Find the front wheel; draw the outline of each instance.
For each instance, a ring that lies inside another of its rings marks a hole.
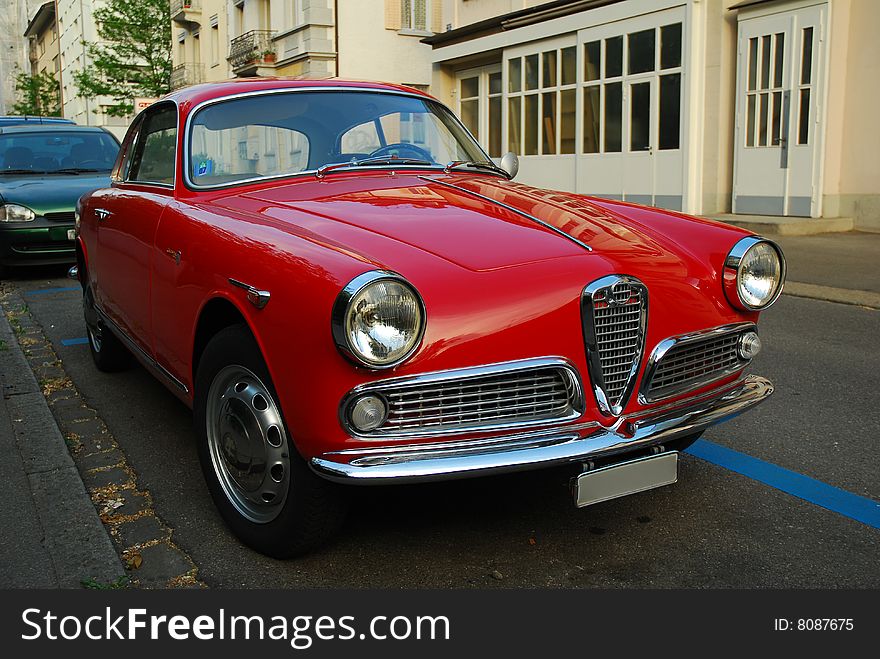
[[[194,410],[200,462],[208,487],[216,506],[229,527],[243,542],[260,552],[278,558],[287,558],[307,551],[327,540],[343,522],[346,505],[339,488],[315,475],[297,451],[288,433],[275,390],[259,348],[246,327],[239,325],[221,330],[207,345],[199,363],[196,379]]]

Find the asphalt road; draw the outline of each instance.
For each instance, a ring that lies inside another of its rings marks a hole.
[[[85,336],[78,291],[25,296],[29,306],[88,404],[96,409],[127,454],[142,487],[151,491],[158,514],[174,529],[174,539],[197,563],[201,580],[214,587],[738,587],[880,587],[879,530],[692,456],[684,455],[676,485],[579,510],[572,506],[566,485],[568,471],[553,470],[471,481],[408,487],[358,488],[350,517],[335,543],[307,557],[283,562],[263,557],[240,544],[225,528],[206,491],[197,460],[190,411],[139,366],[120,374],[102,374],[93,367],[87,345],[63,346],[61,340]],[[880,501],[880,410],[877,393],[880,389],[880,311],[785,296],[761,321],[764,349],[752,370],[768,377],[779,387],[773,398],[752,413],[709,431],[708,440],[857,494]],[[22,292],[73,285],[57,270],[20,274],[15,282]]]

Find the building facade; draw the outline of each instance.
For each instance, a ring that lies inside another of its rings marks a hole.
[[[17,93],[15,87],[15,75],[19,72],[30,72],[28,41],[23,35],[29,22],[29,18],[33,15],[30,10],[35,11],[41,2],[32,7],[35,3],[24,0],[4,0],[3,8],[0,12],[0,115],[9,114],[17,100]]]
[[[30,20],[24,34],[29,41],[29,49],[30,71],[31,75],[51,73],[59,84],[59,107],[60,105],[60,82],[61,78],[60,53],[55,12],[55,1],[51,0],[40,5]]]
[[[317,78],[339,76],[404,83],[427,89],[431,81],[431,48],[420,40],[442,30],[442,0],[170,0],[173,31],[173,89],[199,82],[238,77],[279,75]]]
[[[89,65],[89,56],[83,41],[94,43],[99,40],[93,14],[95,10],[102,6],[101,0],[56,0],[56,16],[60,55],[61,85],[63,116],[81,125],[105,127],[121,139],[127,130],[131,117],[112,117],[105,111],[114,104],[112,99],[105,97],[90,97],[80,94],[75,81],[75,74]]]
[[[880,93],[880,45],[873,34],[880,23],[880,3],[857,0],[575,0],[540,2],[506,0],[445,0],[441,20],[448,30],[424,40],[432,46],[432,92],[451,105],[494,158],[511,149],[519,155],[522,181],[550,188],[581,192],[706,215],[728,213],[812,217],[852,217],[857,228],[880,230],[880,134],[872,124]]]

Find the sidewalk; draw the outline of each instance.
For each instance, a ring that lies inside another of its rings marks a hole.
[[[785,254],[788,270],[785,294],[857,305],[880,309],[880,233],[845,232],[806,236],[772,236],[773,240],[781,246]]]
[[[40,388],[5,315],[0,311],[0,450],[6,458],[0,462],[0,480],[3,484],[0,500],[0,588],[80,588],[84,579],[106,584],[116,581],[125,571],[91,500]]]

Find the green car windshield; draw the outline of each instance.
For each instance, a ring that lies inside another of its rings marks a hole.
[[[109,172],[113,167],[119,147],[117,142],[107,133],[92,131],[42,131],[36,130],[32,132],[0,135],[0,175],[17,175],[89,172]]]
[[[195,187],[209,187],[321,170],[324,166],[355,167],[444,166],[451,161],[488,162],[487,156],[454,116],[440,103],[420,96],[348,89],[344,90],[308,90],[245,96],[212,103],[197,111],[191,122],[189,137],[189,179]]]

